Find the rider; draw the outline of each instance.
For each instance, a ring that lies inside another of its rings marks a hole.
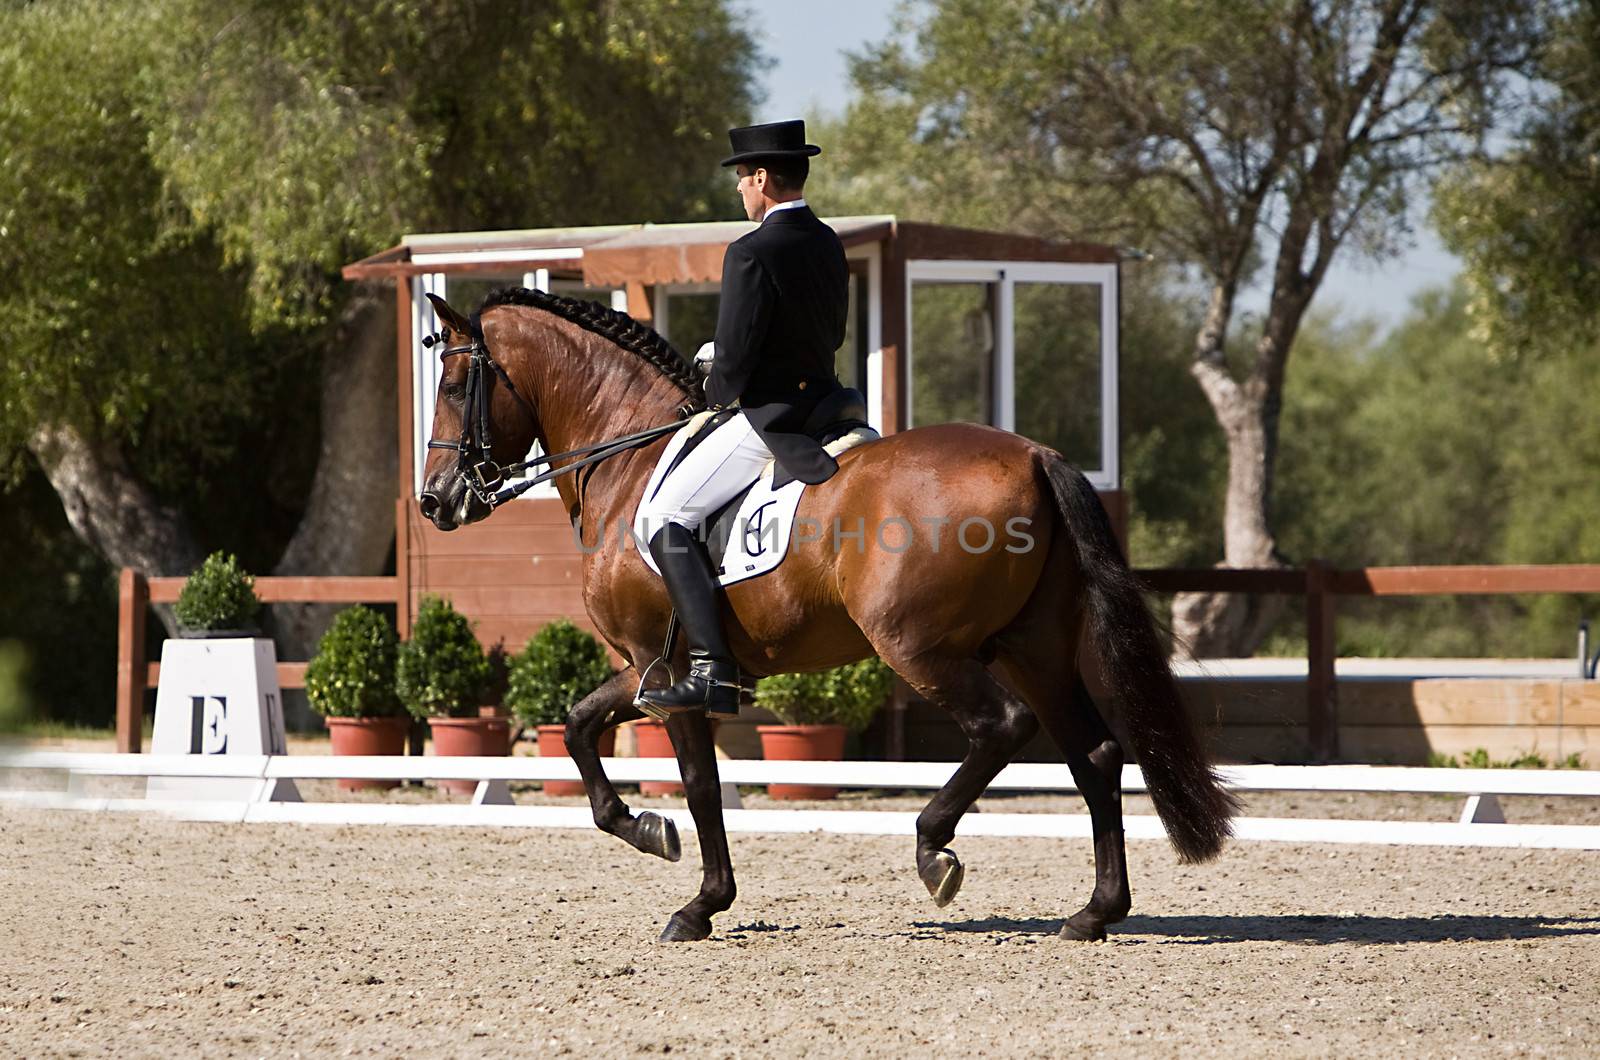
[[[720,715],[738,714],[739,673],[723,629],[717,580],[696,527],[757,477],[767,462],[775,458],[783,471],[808,484],[824,482],[838,467],[818,442],[800,432],[819,400],[840,388],[832,364],[845,335],[848,303],[848,270],[841,241],[809,208],[802,196],[811,158],[821,149],[806,143],[804,121],[795,120],[729,130],[733,153],[721,165],[737,167],[737,188],[748,218],[760,226],[729,245],[725,253],[714,357],[705,392],[712,409],[731,408],[732,415],[699,441],[641,505],[635,523],[646,536],[689,644],[690,672],[673,687],[643,692],[644,701],[666,712],[701,710]]]

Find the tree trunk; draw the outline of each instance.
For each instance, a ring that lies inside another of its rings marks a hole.
[[[1254,376],[1241,385],[1228,371],[1223,351],[1232,305],[1231,288],[1220,285],[1213,290],[1207,312],[1196,339],[1196,356],[1190,368],[1211,406],[1228,444],[1229,468],[1224,517],[1224,557],[1221,567],[1265,567],[1281,565],[1268,517],[1276,450],[1276,416],[1281,395],[1270,381]],[[1172,618],[1175,654],[1206,658],[1247,656],[1253,653],[1283,610],[1282,598],[1223,593],[1179,593],[1174,600]]]
[[[397,473],[396,433],[395,318],[393,298],[381,288],[364,284],[342,316],[332,349],[323,358],[319,458],[305,513],[273,572],[278,575],[375,575],[383,572],[392,554]],[[269,624],[282,658],[309,659],[338,606],[281,603],[270,608]],[[310,721],[301,711],[302,696],[285,697],[287,719],[297,727]]]
[[[1212,387],[1201,381],[1227,436],[1229,470],[1224,519],[1224,567],[1246,568],[1282,566],[1267,517],[1275,446],[1271,446],[1263,402],[1252,387]],[[1185,593],[1175,596],[1172,623],[1179,653],[1186,650],[1198,658],[1251,656],[1284,609],[1283,597],[1224,593]]]
[[[171,506],[161,503],[135,474],[116,445],[93,442],[68,425],[44,425],[35,430],[28,444],[62,503],[67,519],[79,537],[114,566],[130,566],[153,576],[187,576],[205,557],[183,514]],[[170,606],[160,606],[156,609],[169,635],[176,635],[176,624]]]

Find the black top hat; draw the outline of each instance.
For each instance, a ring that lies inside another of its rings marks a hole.
[[[790,120],[781,122],[730,129],[729,136],[733,154],[720,163],[724,167],[761,158],[795,158],[816,156],[821,153],[820,147],[806,143],[804,120]]]

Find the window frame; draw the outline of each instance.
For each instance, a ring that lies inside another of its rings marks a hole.
[[[993,425],[1009,431],[1015,431],[1015,370],[1014,289],[1017,282],[1095,285],[1100,288],[1100,389],[1101,467],[1081,469],[1092,485],[1101,490],[1119,489],[1118,363],[1119,335],[1118,327],[1119,275],[1116,263],[1092,264],[1037,262],[913,259],[906,263],[904,320],[906,341],[903,362],[905,398],[905,420],[908,428],[914,427],[915,346],[913,300],[917,283],[987,283],[999,285],[992,387],[994,396]]]

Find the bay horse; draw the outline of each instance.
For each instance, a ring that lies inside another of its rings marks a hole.
[[[959,422],[911,429],[843,452],[833,478],[805,490],[795,519],[835,528],[808,540],[796,532],[789,554],[773,572],[725,588],[724,619],[741,670],[755,676],[822,669],[877,655],[917,693],[951,713],[970,743],[965,759],[916,819],[915,869],[938,906],[953,900],[965,874],[950,846],[958,821],[1041,725],[1058,746],[1091,814],[1095,864],[1093,894],[1059,931],[1063,938],[1100,941],[1131,909],[1121,814],[1122,747],[1098,711],[1079,672],[1079,646],[1090,643],[1124,714],[1126,732],[1168,836],[1183,861],[1202,862],[1219,854],[1237,806],[1207,762],[1179,695],[1150,613],[1091,484],[1056,452],[1010,432]],[[420,506],[441,531],[485,518],[493,499],[473,473],[477,461],[516,462],[535,440],[549,455],[588,448],[703,406],[697,373],[661,336],[627,316],[594,303],[516,287],[491,293],[471,320],[435,298],[445,349]],[[615,547],[668,440],[664,435],[557,480],[558,495],[583,543],[582,593],[590,621],[628,666],[574,707],[566,724],[567,748],[581,773],[597,827],[650,854],[676,861],[681,852],[675,825],[657,813],[631,813],[603,772],[597,741],[607,728],[642,716],[633,704],[638,674],[658,656],[672,609],[663,585],[634,547]],[[736,896],[710,724],[699,712],[671,716],[667,724],[699,842],[704,874],[699,892],[664,926],[662,941],[703,940]]]

